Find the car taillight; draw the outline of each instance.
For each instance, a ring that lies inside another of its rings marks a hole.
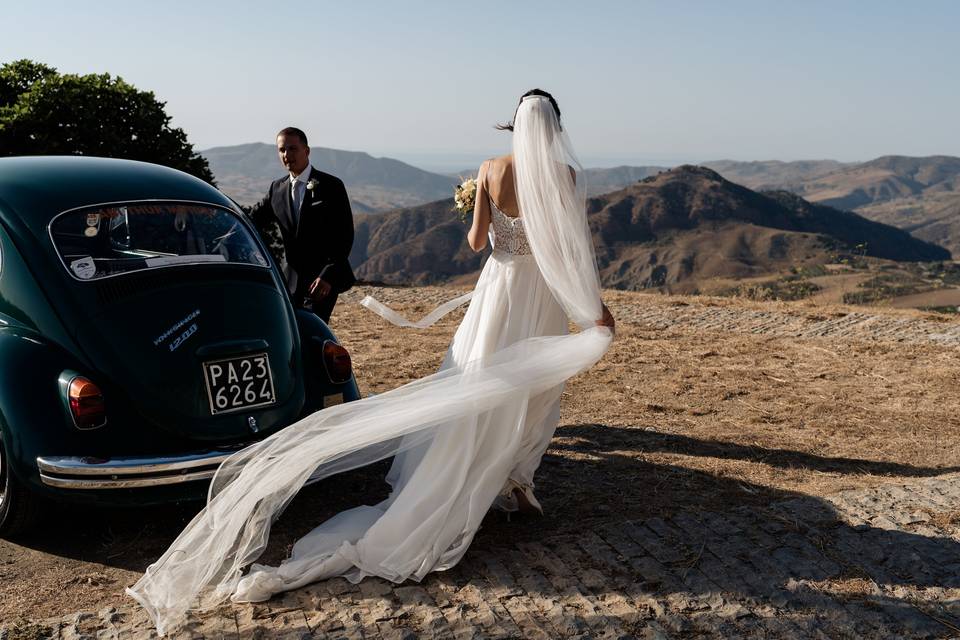
[[[68,399],[70,411],[76,426],[81,429],[90,429],[103,426],[106,422],[105,405],[102,393],[98,386],[85,377],[77,376],[71,380],[68,389]]]
[[[350,355],[346,349],[331,340],[326,340],[323,345],[323,360],[326,371],[330,381],[337,384],[346,382],[352,377],[352,364]]]

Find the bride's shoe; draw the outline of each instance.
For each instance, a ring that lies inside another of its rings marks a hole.
[[[498,496],[493,505],[495,509],[505,512],[509,518],[510,514],[515,512],[523,514],[529,514],[536,513],[543,516],[543,509],[539,502],[534,495],[531,487],[522,485],[514,480],[509,480],[507,484]]]
[[[534,495],[531,488],[524,486],[518,486],[513,489],[513,494],[517,504],[519,513],[537,513],[542,516],[543,514],[543,509],[539,502]]]

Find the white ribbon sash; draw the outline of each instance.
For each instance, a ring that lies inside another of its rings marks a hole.
[[[394,310],[368,295],[361,300],[360,304],[389,322],[397,326],[424,329],[429,327],[448,314],[471,300],[476,292],[476,288],[465,294],[441,304],[428,314],[419,320],[414,322],[407,319]]]

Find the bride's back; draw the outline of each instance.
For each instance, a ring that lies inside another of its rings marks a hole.
[[[512,155],[506,155],[488,160],[486,176],[486,189],[495,206],[502,212],[511,217],[519,217],[520,214],[514,179],[514,164]]]
[[[485,177],[485,190],[497,208],[507,216],[516,218],[520,217],[520,213],[514,175],[514,159],[512,153],[488,160]],[[576,183],[576,173],[573,167],[569,167],[571,176]]]

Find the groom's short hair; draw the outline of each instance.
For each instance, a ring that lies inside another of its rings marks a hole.
[[[304,145],[308,147],[308,141],[305,132],[298,128],[294,127],[286,127],[277,134],[278,138],[285,135],[288,136],[297,136],[301,141]]]

